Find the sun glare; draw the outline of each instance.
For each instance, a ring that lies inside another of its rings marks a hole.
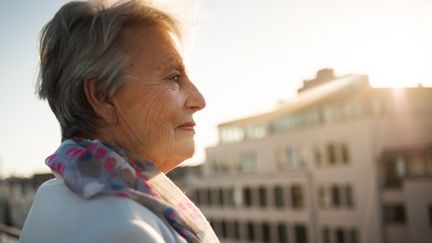
[[[390,4],[387,2],[374,1],[364,5],[365,9],[361,10],[363,15],[358,17],[350,26],[356,26],[352,31],[344,32],[345,41],[338,42],[341,51],[351,53],[350,59],[346,60],[345,66],[357,69],[360,72],[369,75],[371,85],[375,87],[414,87],[419,85],[430,87],[432,86],[432,39],[432,20],[428,17],[424,7],[418,3],[410,3],[410,1],[395,1]],[[338,26],[338,22],[333,22]],[[340,33],[344,30],[340,28]]]

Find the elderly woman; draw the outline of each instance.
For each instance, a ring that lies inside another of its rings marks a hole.
[[[188,77],[175,41],[181,37],[179,24],[172,16],[144,2],[136,0],[113,4],[99,1],[87,2],[72,2],[64,5],[42,31],[41,40],[41,62],[38,92],[41,98],[47,99],[61,126],[62,144],[45,162],[57,177],[41,186],[23,228],[20,242],[60,243],[101,242],[105,243],[116,242],[126,243],[151,242],[219,242],[202,214],[189,200],[164,174],[192,155],[194,151],[194,127],[193,114],[204,108],[205,104],[203,97]]]

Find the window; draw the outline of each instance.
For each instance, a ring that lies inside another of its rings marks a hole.
[[[279,223],[277,226],[277,231],[278,241],[276,241],[280,243],[284,243],[288,242],[287,225],[283,223]]]
[[[255,232],[253,223],[249,221],[246,225],[247,239],[251,242],[255,240]]]
[[[243,187],[243,196],[244,204],[246,207],[250,207],[252,204],[252,200],[251,189],[249,187],[245,187],[244,189]]]
[[[346,202],[345,202],[347,207],[352,208],[354,206],[353,191],[351,186],[350,185],[346,185],[345,188],[345,198]]]
[[[323,109],[323,113],[324,119],[326,122],[330,122],[338,120],[341,117],[342,113],[339,106],[333,105],[326,105]]]
[[[398,157],[396,160],[396,172],[399,177],[405,177],[407,173],[406,162],[404,158],[402,157]]]
[[[294,228],[295,239],[295,243],[307,243],[307,231],[305,226],[303,225],[296,225]]]
[[[222,238],[227,238],[227,224],[225,220],[222,220],[220,224],[221,230],[221,234]]]
[[[265,221],[262,225],[262,242],[270,242],[271,238],[270,237],[270,227],[268,223],[266,222]]]
[[[210,206],[212,205],[212,197],[211,193],[212,194],[210,189],[209,188],[205,191],[206,193],[207,205]]]
[[[384,186],[388,188],[391,187],[400,187],[401,185],[401,178],[398,174],[397,172],[396,163],[394,159],[386,159],[384,163],[384,172],[383,170],[384,176]]]
[[[276,158],[277,164],[280,169],[288,169],[293,170],[302,169],[304,166],[304,157],[303,150],[300,148],[295,147],[297,148],[282,148],[277,150],[276,153]]]
[[[341,145],[341,152],[342,162],[345,164],[349,163],[350,158],[348,146],[344,143],[342,144]]]
[[[335,145],[333,144],[328,144],[327,147],[327,153],[328,159],[327,159],[330,165],[331,164],[335,164],[336,162],[336,156]]]
[[[233,127],[229,128],[221,128],[220,131],[220,137],[222,142],[225,143],[235,143],[243,140],[244,138],[244,133],[242,128],[238,127]]]
[[[235,205],[234,200],[234,190],[233,188],[229,188],[228,190],[227,188],[226,194],[227,194],[226,196],[228,205],[232,207],[236,206]]]
[[[218,189],[214,188],[212,189],[211,190],[211,205],[214,206],[219,206],[219,194]]]
[[[352,229],[348,231],[349,235],[350,243],[359,243],[360,241],[359,242],[359,237],[358,233],[356,229],[352,228]]]
[[[337,207],[341,206],[341,201],[340,194],[338,186],[335,185],[331,187],[332,206],[335,207]]]
[[[243,172],[248,173],[254,172],[256,170],[257,162],[256,154],[252,153],[248,154],[246,154],[242,156],[242,168]]]
[[[218,190],[218,198],[219,200],[218,205],[222,207],[224,206],[224,195],[223,190],[224,189],[220,188]]]
[[[292,185],[291,189],[291,193],[292,207],[298,209],[298,208],[302,208],[304,205],[304,198],[303,189],[301,185]]]
[[[243,205],[244,201],[243,196],[243,192],[241,188],[239,187],[235,187],[233,190],[233,197],[234,207],[241,207]]]
[[[285,206],[285,203],[283,190],[282,186],[275,186],[274,189],[274,197],[275,205],[277,208],[281,208]]]
[[[215,219],[212,219],[211,221],[211,225],[216,235],[220,237],[221,235],[221,230],[219,221]]]
[[[406,218],[405,209],[404,205],[400,204],[396,205],[388,205],[384,206],[383,212],[384,214],[384,221],[388,224],[403,224],[406,222]]]
[[[240,240],[240,225],[238,221],[235,221],[234,224],[234,237],[236,240]]]
[[[322,151],[320,146],[315,146],[314,151],[314,158],[315,164],[318,168],[319,167],[323,164],[323,156]]]
[[[299,169],[303,167],[303,163],[302,159],[301,149],[297,148],[292,148],[288,150],[287,149],[288,165],[290,169]]]
[[[204,205],[208,206],[209,204],[209,189],[200,189],[199,192],[200,197],[199,195],[199,197],[202,204],[203,205]]]
[[[335,232],[335,235],[336,243],[345,243],[344,233],[343,229],[339,228],[337,228]]]
[[[200,195],[200,191],[201,190],[197,189],[195,191],[194,189],[193,196],[193,200],[197,205],[201,205]]]
[[[267,129],[267,125],[265,124],[255,124],[257,125],[253,125],[245,127],[245,135],[247,138],[256,139],[262,138],[266,136],[268,132]]]
[[[329,194],[327,190],[324,186],[320,186],[318,189],[318,193],[319,203],[320,207],[324,209],[329,207],[330,205],[330,199]]]
[[[259,198],[259,203],[261,207],[266,207],[267,205],[267,201],[266,188],[264,186],[260,186],[258,190]]]
[[[324,227],[322,230],[322,242],[325,243],[331,243],[330,232],[330,231],[328,227]]]

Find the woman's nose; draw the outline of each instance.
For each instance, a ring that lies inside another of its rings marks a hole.
[[[197,88],[191,81],[190,83],[189,96],[186,103],[187,107],[195,112],[202,109],[206,106],[206,103],[204,98],[200,91]]]

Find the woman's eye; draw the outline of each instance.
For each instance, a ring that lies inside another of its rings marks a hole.
[[[180,75],[176,74],[178,75],[171,76],[170,79],[171,81],[178,82],[180,79]]]
[[[171,76],[170,75],[168,79],[171,81],[175,82],[179,82],[181,78],[181,76],[179,72],[177,72],[173,73]]]

